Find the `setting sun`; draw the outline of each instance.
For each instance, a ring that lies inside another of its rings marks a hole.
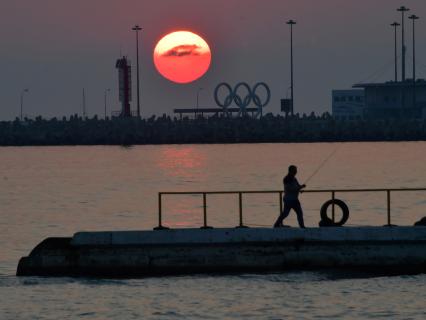
[[[211,60],[211,52],[209,46],[205,40],[196,34],[188,31],[177,31],[164,36],[157,44],[154,51],[154,63],[159,73],[166,78],[177,83],[188,83],[196,80],[205,74],[209,68]]]

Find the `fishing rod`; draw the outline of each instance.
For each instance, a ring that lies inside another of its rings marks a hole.
[[[337,152],[340,147],[340,145],[338,145],[328,156],[328,157],[324,159],[317,169],[312,173],[304,183],[305,184],[307,184],[327,163]]]
[[[306,184],[323,168],[327,163],[337,152],[341,145],[337,145],[337,147],[322,161],[318,167],[308,178],[305,182],[304,184]],[[261,224],[257,224],[251,223],[253,224],[246,224],[247,226],[258,227],[270,227],[270,225]]]

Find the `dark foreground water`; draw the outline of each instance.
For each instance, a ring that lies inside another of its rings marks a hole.
[[[264,190],[281,188],[281,179],[288,165],[293,163],[299,166],[299,181],[305,181],[331,153],[336,153],[309,182],[309,189],[347,188],[426,187],[426,143],[414,143],[284,144],[180,146],[100,147],[0,148],[0,319],[219,319],[308,319],[317,318],[372,319],[379,318],[402,319],[425,319],[426,275],[389,277],[328,271],[318,272],[299,272],[259,275],[254,274],[215,276],[210,275],[122,280],[54,278],[16,278],[14,274],[18,260],[44,238],[50,236],[71,236],[74,232],[84,230],[132,230],[149,229],[156,225],[157,191],[240,190]],[[382,225],[386,223],[385,194],[346,194],[337,196],[347,202],[351,210],[349,225]],[[174,227],[196,227],[201,225],[201,198],[197,196],[173,197],[164,199],[165,224]],[[392,222],[401,225],[411,225],[426,213],[426,193],[417,192],[392,195]],[[244,220],[251,226],[272,224],[278,212],[278,199],[276,195],[244,196]],[[238,216],[237,201],[234,196],[208,196],[209,224],[215,226],[236,226]],[[307,225],[313,227],[319,223],[319,206],[331,196],[303,194],[302,198]],[[288,224],[296,225],[296,218],[292,214]]]

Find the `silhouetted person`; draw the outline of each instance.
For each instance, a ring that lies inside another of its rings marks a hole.
[[[298,198],[299,192],[307,185],[300,185],[298,181],[295,177],[297,173],[297,166],[291,165],[288,169],[288,174],[284,177],[283,181],[284,187],[284,198],[283,196],[284,207],[283,211],[278,218],[274,225],[274,229],[275,228],[283,227],[283,220],[289,215],[291,208],[296,212],[299,225],[301,228],[305,228],[303,216],[303,212]]]

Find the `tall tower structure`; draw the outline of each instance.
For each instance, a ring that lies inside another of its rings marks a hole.
[[[398,63],[397,46],[397,27],[401,25],[400,24],[396,22],[395,22],[390,25],[394,28],[394,59],[395,67],[394,71],[395,75],[395,83],[398,82]]]
[[[405,13],[409,11],[411,9],[404,7],[406,6],[402,6],[396,10],[400,12],[401,12],[402,19],[401,20],[401,24],[402,30],[401,28],[402,34],[402,82],[405,82],[406,78],[406,55],[405,36]]]
[[[293,20],[290,20],[285,23],[290,26],[290,48],[291,68],[291,112],[290,110],[292,117],[294,114],[294,72],[293,53],[293,26],[297,23]]]
[[[136,32],[136,50],[137,64],[137,68],[136,72],[137,76],[137,116],[139,119],[141,114],[140,111],[140,94],[139,67],[139,31],[143,30],[140,28],[138,24],[131,29]]]
[[[116,65],[117,70],[118,68],[119,84],[119,101],[121,102],[122,106],[120,114],[120,117],[131,117],[130,102],[132,98],[132,94],[131,87],[132,89],[131,76],[131,70],[130,61],[124,55],[122,58],[117,60]]]

